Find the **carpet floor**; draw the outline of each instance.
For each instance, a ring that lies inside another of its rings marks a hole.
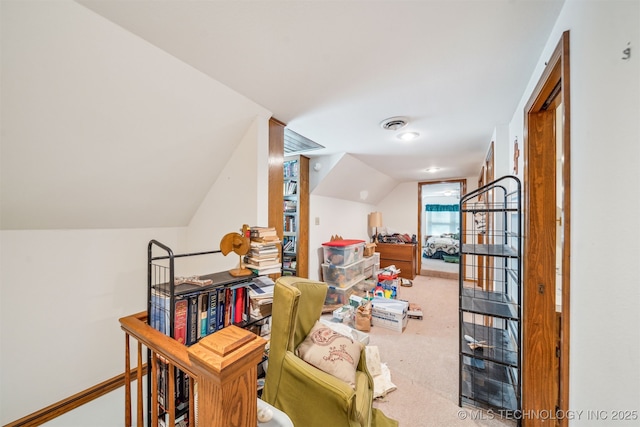
[[[426,276],[416,276],[411,287],[399,287],[398,298],[420,305],[423,313],[423,320],[409,319],[407,326],[402,333],[378,326],[371,327],[369,345],[377,346],[382,362],[387,365],[391,373],[391,380],[398,388],[373,402],[375,407],[381,409],[387,416],[398,420],[401,427],[468,427],[472,426],[495,427],[513,427],[516,423],[500,418],[494,414],[467,407],[458,407],[458,354],[459,350],[458,319],[458,281]]]

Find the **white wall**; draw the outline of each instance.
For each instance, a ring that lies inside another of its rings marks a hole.
[[[267,168],[259,165],[268,165],[268,118],[257,116],[228,162],[209,191],[190,223],[187,231],[189,252],[207,251],[217,249],[223,236],[231,232],[239,232],[244,224],[264,226],[268,225],[268,189]],[[239,255],[229,253],[226,257],[221,254],[193,257],[188,264],[191,274],[204,274],[236,267],[239,262]]]
[[[1,302],[2,348],[0,365],[2,381],[0,400],[2,423],[7,423],[95,385],[124,371],[124,334],[117,323],[120,317],[146,310],[147,264],[147,243],[153,238],[169,246],[176,254],[204,250],[219,249],[219,236],[240,228],[244,222],[252,225],[259,220],[257,204],[257,167],[237,167],[248,162],[254,166],[258,132],[263,119],[257,119],[231,160],[214,185],[190,227],[106,230],[49,230],[1,231],[0,238],[2,243],[1,260]],[[124,399],[116,399],[113,393],[100,399],[99,407],[106,413],[117,415],[118,424],[110,424],[111,416],[95,424],[94,413],[86,409],[55,421],[51,425],[120,425],[124,412]],[[192,264],[176,263],[179,274],[208,273],[233,268],[238,262],[238,256],[217,254],[197,257],[200,262]]]
[[[394,190],[378,204],[376,209],[383,213],[383,225],[382,229],[389,234],[397,233],[413,235],[417,235],[419,214],[418,207],[418,196],[419,194],[417,182],[406,182],[400,184],[393,189]]]
[[[509,137],[509,129],[507,125],[500,125],[495,128],[493,137],[494,145],[494,157],[495,165],[494,174],[495,178],[513,174],[513,142]]]
[[[148,224],[165,224],[161,208],[181,212],[184,219],[176,227],[138,226],[102,229],[66,219],[64,229],[38,230],[0,230],[0,384],[0,424],[8,423],[122,373],[124,369],[124,335],[118,323],[118,318],[146,310],[147,264],[147,243],[153,238],[171,247],[175,253],[217,249],[222,234],[239,229],[244,224],[267,224],[267,152],[268,130],[264,109],[247,107],[243,118],[225,126],[232,130],[249,124],[241,140],[226,138],[211,141],[207,133],[207,146],[200,151],[196,170],[170,168],[173,185],[195,205],[185,206],[161,193],[144,207],[152,212],[145,216],[127,203],[114,203],[124,188],[97,186],[107,194],[99,201],[110,205],[110,212],[99,212],[109,221],[111,209],[120,217],[144,217]],[[24,37],[41,48],[51,42],[70,55],[60,58],[69,67],[82,67],[91,61],[60,40],[48,38],[31,27],[33,20],[42,19],[49,28],[59,28],[88,44],[94,43],[96,52],[105,47],[124,57],[131,55],[149,67],[174,70],[172,78],[180,82],[205,79],[202,75],[174,58],[139,40],[119,27],[104,21],[74,2],[13,2],[11,12],[19,10],[21,14],[4,16],[16,30],[15,19],[26,19],[23,31],[10,33],[14,37],[3,40],[3,49],[10,40],[12,50],[27,49],[19,41]],[[67,426],[122,425],[124,402],[117,391],[50,424]],[[109,75],[109,83],[136,100],[136,108],[153,110],[155,100],[146,97],[135,88],[148,82],[119,81],[115,75]],[[178,175],[201,176],[200,169],[220,161],[224,165],[205,186],[211,187],[208,192],[184,184]],[[67,75],[47,74],[46,66],[37,61],[25,68],[30,74],[45,75],[48,87],[58,88],[61,81],[73,80]],[[92,122],[82,121],[77,126],[64,127],[64,135],[84,147],[92,139],[79,137],[88,129],[98,133]],[[132,183],[125,188],[133,201],[149,196],[150,184],[156,191],[162,185],[140,178],[134,183],[143,187],[140,191]],[[202,271],[211,272],[233,267],[239,257],[218,255]],[[32,111],[33,123],[12,123],[12,138],[38,122],[38,114],[48,114],[45,102]],[[232,105],[214,96],[204,104],[234,111],[254,104],[249,100]],[[156,149],[144,161],[167,160],[189,165],[171,151]],[[95,92],[72,85],[81,105],[93,106]],[[47,208],[40,206],[36,209],[24,209],[21,214],[44,219],[39,226],[47,228]],[[153,117],[159,128],[183,126],[170,115]],[[100,158],[88,160],[80,149],[70,153],[67,161],[82,162],[91,169],[91,161],[99,162]],[[136,146],[158,148],[158,140],[142,132]],[[60,99],[45,99],[62,111],[56,111],[69,120],[74,118],[73,110],[65,110]],[[91,187],[94,183],[88,178],[81,182],[70,180],[62,190],[73,190],[74,185]],[[56,150],[49,139],[42,137],[34,142],[47,149]],[[7,127],[3,122],[3,165],[7,164],[8,147],[4,138]],[[105,33],[130,42],[112,45]],[[187,141],[180,141],[181,133],[176,131],[174,144],[186,149]],[[185,122],[194,125],[194,118],[212,113],[207,108]],[[181,84],[165,92],[176,92],[188,97]],[[90,192],[80,202],[90,204],[94,193]],[[223,119],[223,115],[206,118],[211,122]],[[137,116],[132,113],[126,117],[133,122]],[[115,132],[128,133],[124,125]],[[138,74],[122,72],[131,79]],[[108,110],[107,116],[122,113]],[[115,95],[119,106],[124,99]],[[90,225],[95,218],[84,218]],[[126,170],[135,175],[136,168]],[[32,56],[42,61],[37,53]]]
[[[357,239],[369,242],[367,218],[369,213],[376,210],[373,205],[320,196],[311,195],[309,208],[310,216],[309,239],[309,279],[321,280],[322,248],[322,243],[330,241],[332,235],[340,235],[346,239]],[[318,218],[319,224],[315,225]]]
[[[124,372],[124,334],[119,327],[118,318],[146,310],[146,272],[147,244],[150,239],[158,239],[179,250],[185,247],[186,228],[150,229],[1,231],[2,251],[0,255],[1,277],[1,310],[2,340],[1,359],[1,424],[12,421]],[[123,400],[114,410],[124,414]]]
[[[601,1],[567,0],[528,87],[510,125],[511,140],[523,141],[523,114],[524,106],[540,76],[544,65],[559,41],[563,31],[570,30],[571,104],[571,306],[570,409],[577,411],[609,411],[607,420],[589,419],[585,413],[581,419],[571,420],[570,425],[594,425],[609,426],[619,422],[611,419],[613,410],[640,411],[640,309],[640,289],[638,285],[637,268],[640,251],[640,204],[638,186],[640,182],[640,126],[640,64],[638,53],[640,45],[640,3],[636,1]],[[631,46],[631,59],[623,60],[623,50]],[[637,425],[637,420],[621,424]]]

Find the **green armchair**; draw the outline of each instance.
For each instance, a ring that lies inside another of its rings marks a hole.
[[[290,276],[279,277],[275,284],[272,311],[272,325],[268,365],[262,397],[263,400],[286,413],[296,427],[387,427],[398,426],[397,422],[386,417],[381,411],[372,407],[373,395],[373,379],[366,367],[366,355],[364,349],[361,353],[356,373],[355,390],[347,383],[309,364],[296,356],[295,350],[306,337],[321,315],[327,290],[326,283]]]

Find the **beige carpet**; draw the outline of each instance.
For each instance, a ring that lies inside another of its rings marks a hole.
[[[406,329],[401,333],[380,327],[372,327],[370,334],[370,345],[378,346],[382,362],[388,366],[391,372],[391,380],[398,389],[389,393],[384,397],[375,400],[374,406],[381,409],[386,415],[399,421],[400,426],[407,427],[454,426],[466,427],[475,426],[497,427],[514,426],[513,422],[496,418],[491,414],[469,407],[459,408],[458,403],[458,281],[433,277],[417,276],[412,287],[399,287],[399,298],[421,305],[424,316],[422,320],[409,319]]]

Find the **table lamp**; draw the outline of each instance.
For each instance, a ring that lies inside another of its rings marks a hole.
[[[381,212],[373,212],[368,215],[368,224],[369,228],[375,229],[373,240],[376,243],[378,243],[378,237],[377,228],[382,226],[382,216]]]

